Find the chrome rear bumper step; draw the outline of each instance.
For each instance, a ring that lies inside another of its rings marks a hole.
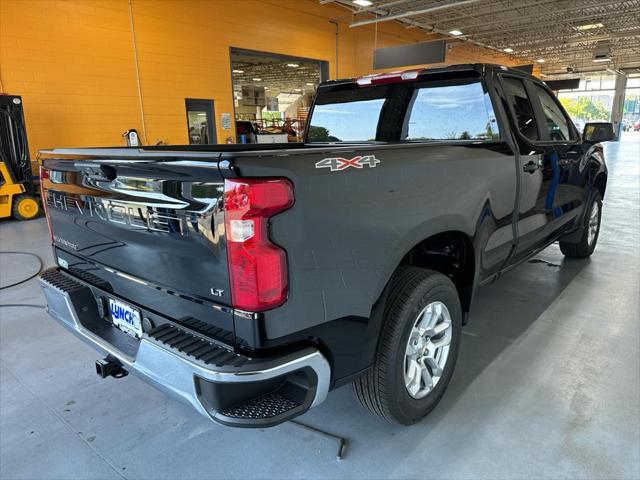
[[[259,359],[251,358],[229,350],[195,332],[168,322],[145,332],[140,340],[136,340],[100,318],[99,311],[92,288],[79,279],[61,270],[55,268],[45,271],[39,279],[47,303],[48,314],[102,354],[112,356],[120,362],[125,370],[140,377],[153,385],[190,404],[203,415],[220,423],[233,426],[260,427],[272,426],[292,418],[319,404],[325,399],[329,389],[331,372],[329,363],[319,350],[310,347],[273,358]],[[120,339],[127,348],[117,348],[118,343],[107,339]]]

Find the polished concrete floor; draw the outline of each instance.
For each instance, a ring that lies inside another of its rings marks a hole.
[[[325,403],[300,418],[305,422],[349,439],[344,460],[336,461],[337,442],[289,423],[267,430],[236,430],[213,424],[133,377],[99,380],[94,372],[95,353],[48,318],[41,308],[0,307],[0,478],[154,478],[573,478],[640,479],[640,134],[627,134],[622,142],[606,145],[610,174],[599,246],[590,261],[565,261],[555,244],[536,259],[479,292],[470,325],[465,329],[458,366],[451,385],[440,406],[427,419],[409,429],[390,425],[360,409],[347,386],[332,393]],[[29,222],[0,221],[1,250],[35,251],[52,264],[45,222],[41,220]],[[34,258],[0,255],[2,286],[38,268]],[[44,301],[34,280],[24,286],[0,291],[0,304],[28,303],[42,306]]]

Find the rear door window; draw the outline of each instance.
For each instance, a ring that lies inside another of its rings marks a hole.
[[[534,111],[526,90],[523,81],[519,79],[510,77],[502,77],[502,80],[507,98],[507,100],[513,110],[519,131],[528,139],[536,141],[540,139],[535,119]]]
[[[489,96],[484,90],[481,82],[477,80],[470,83],[447,85],[442,83],[422,86],[416,89],[407,114],[407,120],[402,133],[402,140],[415,141],[446,140],[485,140],[499,137],[497,124]]]
[[[548,130],[549,139],[553,141],[567,141],[572,140],[572,131],[569,125],[569,121],[563,112],[555,98],[548,91],[538,84],[535,84],[535,90],[542,105],[546,123],[542,126]]]

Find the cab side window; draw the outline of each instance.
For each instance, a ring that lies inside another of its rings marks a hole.
[[[510,77],[502,77],[502,79],[508,101],[514,111],[519,131],[527,138],[535,141],[540,140],[538,130],[535,119],[534,111],[522,80]]]
[[[541,86],[535,83],[535,89],[543,108],[546,126],[542,127],[547,129],[549,134],[550,141],[568,141],[572,139],[571,129],[567,119],[554,97],[546,90]]]

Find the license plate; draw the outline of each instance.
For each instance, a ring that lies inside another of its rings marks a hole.
[[[113,299],[109,298],[110,315],[114,325],[123,331],[137,338],[141,338],[142,334],[142,327],[141,323],[140,312],[129,304]]]

